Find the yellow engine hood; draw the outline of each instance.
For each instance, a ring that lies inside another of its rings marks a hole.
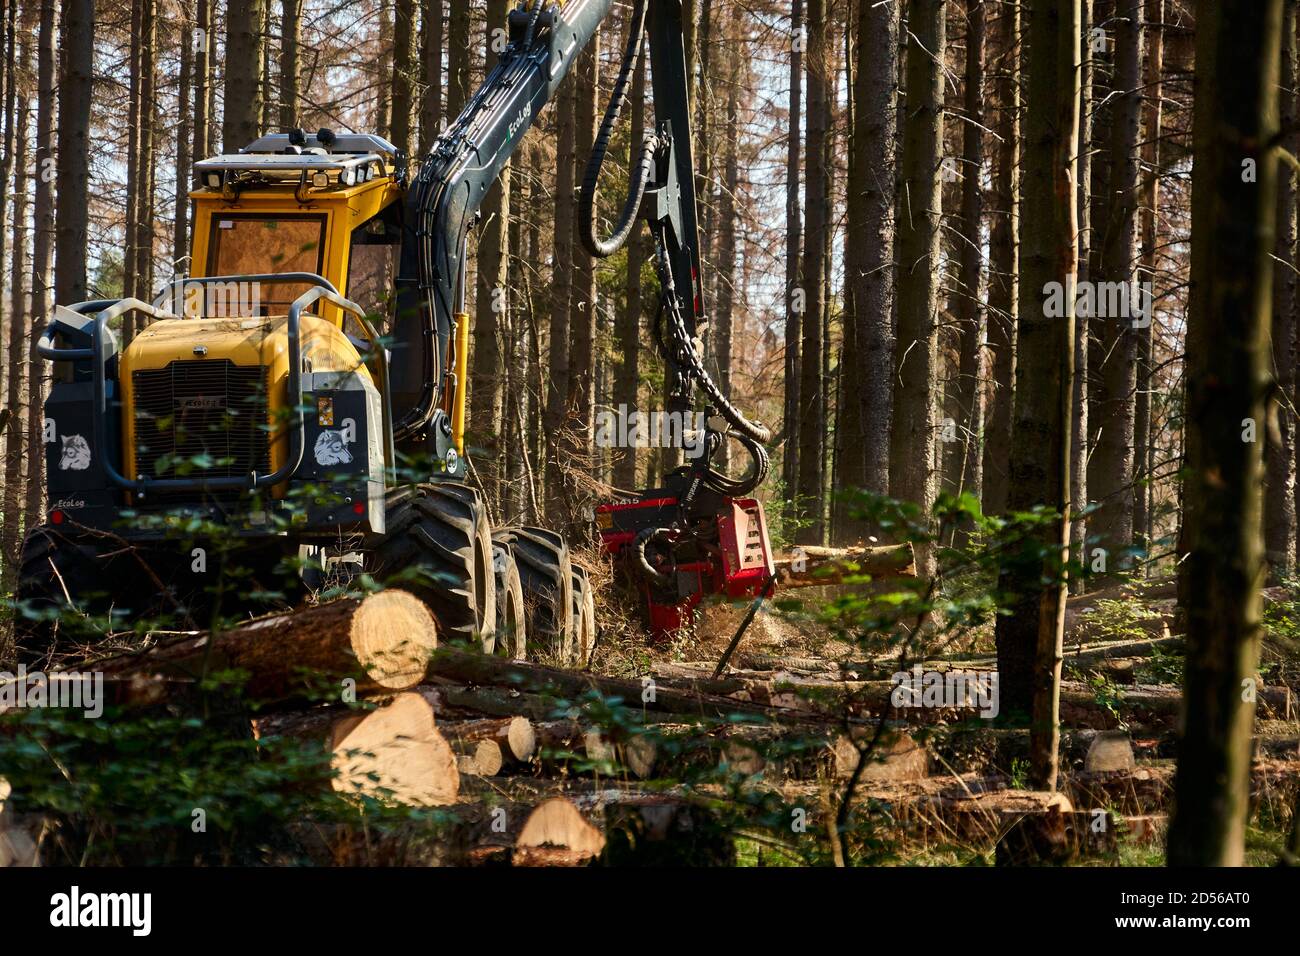
[[[119,373],[123,403],[124,461],[127,477],[136,479],[134,392],[134,372],[166,368],[172,361],[229,361],[237,366],[267,368],[268,410],[272,427],[270,450],[272,471],[282,467],[287,451],[284,428],[289,366],[286,316],[244,318],[193,318],[156,321],[139,333],[120,356]],[[305,371],[355,373],[372,379],[358,352],[336,324],[314,316],[301,317],[300,341]]]

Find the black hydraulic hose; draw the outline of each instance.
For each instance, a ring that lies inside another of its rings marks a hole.
[[[636,225],[642,200],[653,169],[658,139],[652,134],[647,135],[642,146],[642,154],[630,172],[628,194],[613,234],[603,240],[598,236],[597,205],[599,179],[613,131],[627,98],[628,86],[642,55],[648,0],[636,0],[627,45],[619,73],[587,166],[579,199],[578,218],[581,240],[588,253],[597,258],[608,258],[624,246]]]

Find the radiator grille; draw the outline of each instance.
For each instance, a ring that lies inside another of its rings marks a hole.
[[[269,472],[269,443],[266,369],[259,366],[238,366],[227,360],[176,360],[163,369],[138,370],[133,373],[136,472],[139,477],[160,478],[193,477],[243,477],[254,471]],[[206,463],[202,468],[184,467],[198,457]]]

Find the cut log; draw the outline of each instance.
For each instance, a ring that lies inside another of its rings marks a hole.
[[[125,706],[141,706],[160,702],[177,689],[173,685],[193,682],[218,671],[236,670],[248,674],[244,697],[260,701],[277,701],[305,695],[315,679],[331,682],[355,680],[357,694],[407,690],[419,683],[438,641],[434,618],[422,602],[404,591],[386,590],[359,599],[349,598],[310,608],[258,619],[214,635],[203,634],[161,644],[140,653],[111,658],[87,667],[103,673],[113,702]]]
[[[1102,731],[1095,736],[1088,750],[1084,765],[1085,772],[1117,771],[1132,771],[1135,767],[1135,759],[1132,744],[1128,734],[1122,731]]]
[[[516,841],[514,859],[515,865],[582,865],[599,856],[605,845],[605,836],[584,817],[571,800],[560,796],[543,801],[528,817]]]
[[[508,764],[525,763],[533,757],[537,746],[536,735],[532,721],[522,715],[513,717],[460,720],[441,720],[438,725],[441,732],[459,752],[469,752],[465,745],[486,740],[497,744],[500,758]]]
[[[333,786],[341,792],[363,794],[413,805],[440,806],[455,803],[459,788],[459,776],[453,751],[435,726],[433,711],[419,694],[403,693],[385,706],[360,716],[344,717],[331,727],[332,766],[338,771]]]
[[[896,782],[918,780],[929,775],[929,758],[926,748],[907,734],[888,731],[883,734],[859,779],[866,782]],[[859,760],[859,747],[868,747],[872,738],[871,732],[857,734],[857,743],[846,734],[838,736],[833,745],[836,775],[843,780],[850,777]]]
[[[453,743],[453,750],[457,752],[457,766],[460,773],[466,775],[492,777],[500,773],[504,763],[501,747],[496,741],[489,739],[481,739],[464,743],[461,747]]]
[[[737,714],[773,716],[777,713],[773,708],[744,701],[696,692],[685,687],[664,687],[656,683],[652,693],[638,681],[559,669],[531,663],[508,660],[440,646],[429,667],[429,677],[460,684],[494,685],[531,694],[548,695],[572,700],[594,690],[607,697],[618,697],[629,705],[665,712],[700,717],[727,719]]]
[[[329,754],[333,788],[341,793],[365,795],[412,805],[439,806],[454,803],[460,787],[456,755],[436,727],[432,709],[420,694],[407,692],[375,709],[361,712],[337,707],[320,707],[305,711],[267,714],[253,721],[254,736],[261,741],[276,736],[318,741]]]
[[[844,579],[868,574],[874,579],[915,576],[915,559],[912,544],[840,548],[804,546],[774,560],[778,587],[783,589],[843,584]]]

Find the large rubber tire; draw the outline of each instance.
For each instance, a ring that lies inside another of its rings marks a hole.
[[[496,586],[496,655],[515,660],[525,660],[527,655],[527,626],[523,587],[518,567],[513,554],[509,536],[493,535],[494,571]]]
[[[572,570],[573,586],[573,620],[575,663],[579,668],[587,668],[590,664],[596,641],[596,632],[594,595],[587,572],[584,568],[574,566]]]
[[[568,549],[562,536],[549,530],[537,528],[511,528],[512,550],[519,570],[524,592],[528,635],[534,652],[539,651],[556,663],[567,664],[574,659],[574,647],[572,566]]]
[[[44,668],[61,662],[69,654],[91,647],[108,637],[108,616],[112,615],[112,629],[127,629],[132,621],[156,613],[160,598],[132,557],[121,553],[121,542],[62,530],[48,524],[31,529],[23,543],[18,584],[15,593],[14,641],[17,659],[28,666]]]
[[[385,539],[368,554],[368,569],[379,581],[412,592],[428,605],[439,624],[440,638],[480,644],[485,653],[493,652],[497,612],[491,535],[485,509],[476,490],[458,483],[442,482],[398,489],[388,495]]]

